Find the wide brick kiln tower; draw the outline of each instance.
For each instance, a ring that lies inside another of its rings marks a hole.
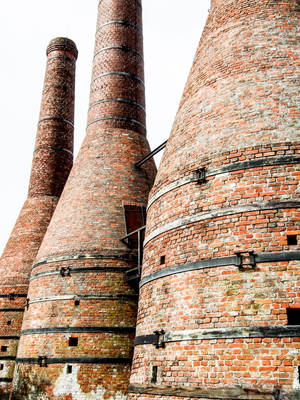
[[[11,388],[14,368],[24,309],[30,300],[26,303],[31,267],[39,248],[73,163],[73,134],[75,67],[77,52],[76,46],[71,40],[63,38],[57,38],[51,41],[47,49],[47,64],[33,160],[28,195],[0,260],[0,383],[0,398],[5,399]]]
[[[213,0],[205,29],[188,79],[171,134],[149,200],[134,358],[129,393],[130,400],[222,399],[300,399],[300,356],[299,239],[299,175],[299,112],[300,108],[299,85],[299,0]]]
[[[148,161],[145,167],[138,169],[134,165],[150,151],[146,138],[141,5],[139,0],[100,0],[99,6],[87,130],[86,136],[33,266],[29,290],[29,306],[25,313],[17,359],[18,365],[13,399],[71,399],[76,400],[95,399],[126,400],[133,349],[136,318],[137,294],[125,281],[126,272],[137,265],[136,235],[128,239],[128,247],[120,239],[144,224],[144,210],[156,171],[153,161]]]

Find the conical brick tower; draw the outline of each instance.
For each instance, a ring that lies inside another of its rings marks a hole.
[[[32,264],[35,258],[73,163],[73,137],[75,66],[77,55],[76,45],[68,39],[58,38],[51,41],[47,49],[47,65],[39,120],[31,173],[28,196],[22,209],[0,260],[0,383],[0,398],[5,399],[11,389],[15,360],[27,294]]]
[[[299,347],[300,325],[299,272],[299,112],[300,108],[299,85],[299,1],[245,0],[214,0],[211,5],[209,16],[183,95],[168,144],[149,198],[147,223],[133,365],[128,398],[132,400],[223,399],[300,399],[300,356]]]
[[[137,294],[125,281],[125,272],[136,266],[136,237],[129,239],[130,249],[120,239],[143,224],[143,209],[146,205],[149,191],[153,183],[155,167],[151,160],[145,168],[137,169],[134,164],[149,152],[145,129],[141,3],[136,0],[102,0],[99,4],[94,61],[87,132],[86,136],[48,229],[32,270],[29,292],[29,307],[25,315],[18,355],[18,370],[13,398],[20,399],[125,399],[128,387],[135,329]]]

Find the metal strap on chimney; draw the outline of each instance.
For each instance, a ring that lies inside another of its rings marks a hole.
[[[74,124],[71,122],[62,118],[56,117],[47,117],[45,118],[44,118],[38,121],[38,125],[39,124],[43,122],[50,121],[54,121],[64,123],[69,125],[74,128]]]
[[[31,281],[38,278],[48,276],[60,275],[63,277],[69,277],[73,274],[99,273],[104,272],[120,273],[124,273],[130,269],[132,267],[119,267],[99,266],[95,266],[93,267],[79,267],[75,268],[67,267],[62,267],[60,270],[46,271],[35,274],[31,276],[30,281]]]
[[[135,294],[112,294],[90,295],[84,295],[72,294],[74,295],[57,296],[41,298],[34,299],[29,301],[29,305],[39,303],[55,301],[60,301],[77,300],[81,301],[90,300],[103,300],[103,301],[107,300],[114,301],[112,300],[121,301],[137,301],[139,295]]]
[[[66,261],[85,260],[113,260],[134,261],[135,257],[130,254],[109,254],[95,253],[93,254],[72,254],[64,256],[53,256],[48,258],[44,258],[34,264],[32,268],[33,269],[41,265],[53,263]]]
[[[21,331],[21,336],[28,335],[44,334],[61,333],[98,333],[121,334],[131,334],[135,332],[135,327],[110,327],[106,326],[102,327],[94,327],[89,326],[85,327],[57,327],[45,328],[29,329]]]
[[[209,399],[232,400],[247,400],[251,399],[262,400],[273,400],[282,398],[280,394],[280,390],[275,389],[274,391],[260,391],[253,389],[244,388],[240,386],[236,386],[232,388],[207,388],[171,386],[147,385],[130,384],[128,391],[135,394],[148,395],[155,399],[163,397],[181,398],[184,397],[196,399]]]
[[[129,73],[121,71],[113,71],[109,72],[103,73],[95,77],[92,81],[92,83],[99,79],[103,77],[116,75],[114,76],[119,76],[127,78],[132,79],[138,82],[144,86],[144,81],[136,75]]]
[[[109,357],[111,358],[106,357],[88,358],[50,358],[43,356],[38,358],[17,358],[16,361],[19,364],[37,364],[45,367],[50,364],[129,364],[133,361],[131,358]]]
[[[56,146],[40,146],[36,148],[35,148],[34,152],[36,152],[42,149],[49,149],[57,151],[63,151],[68,153],[73,156],[73,152],[69,150],[62,147]]]
[[[100,104],[108,102],[115,102],[124,103],[124,104],[140,108],[141,110],[145,112],[145,107],[138,103],[130,99],[120,98],[106,98],[108,99],[103,99],[95,102],[90,105],[89,108],[90,109]]]
[[[154,345],[157,348],[163,348],[166,343],[186,341],[207,340],[223,339],[254,338],[273,338],[296,337],[300,337],[300,325],[289,326],[287,325],[280,325],[278,326],[265,326],[243,327],[219,328],[201,329],[178,331],[169,332],[157,331],[153,334],[137,336],[135,339],[135,346],[150,344]]]
[[[202,222],[210,220],[227,216],[256,211],[278,210],[294,208],[300,208],[300,199],[291,199],[293,200],[282,201],[272,200],[264,202],[260,202],[233,206],[234,207],[226,207],[208,211],[200,212],[197,214],[190,215],[181,217],[163,225],[151,231],[145,239],[144,242],[144,247],[150,241],[156,237],[169,231],[176,229],[184,229],[188,227],[188,226],[197,222]]]
[[[142,123],[134,119],[129,118],[125,117],[115,116],[105,116],[107,117],[102,117],[94,120],[90,122],[87,124],[87,128],[96,123],[103,121],[106,121],[113,120],[128,123],[137,125],[141,127],[146,131],[146,126]]]
[[[129,52],[139,56],[142,60],[143,62],[143,56],[140,52],[135,49],[128,46],[120,45],[115,45],[113,46],[108,46],[101,49],[94,54],[94,58],[99,54],[105,51],[114,50],[120,50],[128,53]]]
[[[296,154],[294,155],[290,155],[275,157],[257,158],[257,159],[238,162],[222,165],[221,167],[210,169],[205,170],[205,178],[216,176],[221,174],[260,167],[266,167],[283,165],[292,164],[296,164],[300,162],[300,156]],[[159,190],[155,192],[153,196],[149,200],[147,207],[148,210],[152,204],[160,197],[169,192],[189,183],[197,182],[198,180],[197,172],[194,171],[187,176],[180,178]]]
[[[120,25],[125,27],[129,27],[133,28],[138,31],[138,32],[142,34],[142,29],[138,26],[137,25],[125,20],[111,20],[113,21],[109,21],[103,24],[97,29],[96,34],[97,34],[100,29],[109,25]]]
[[[200,270],[225,266],[235,266],[240,267],[241,265],[240,253],[237,253],[233,256],[223,257],[197,261],[192,263],[186,264],[177,265],[170,267],[162,269],[146,276],[141,280],[140,284],[140,288],[146,284],[155,280],[163,278],[169,276],[177,274],[191,271]],[[281,252],[253,254],[255,262],[255,264],[269,262],[292,261],[296,260],[300,260],[300,251],[284,251]]]

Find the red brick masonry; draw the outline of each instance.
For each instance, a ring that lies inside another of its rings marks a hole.
[[[170,137],[149,199],[147,225],[134,357],[130,383],[130,400],[216,399],[298,399],[300,395],[300,354],[299,350],[300,318],[299,273],[299,214],[299,152],[299,43],[295,40],[299,34],[299,2],[292,0],[219,0],[212,2],[210,13],[184,92]]]
[[[26,302],[31,267],[39,248],[73,163],[73,140],[75,69],[77,54],[76,46],[71,40],[63,38],[56,38],[50,42],[47,51],[47,64],[43,92],[30,180],[28,196],[17,220],[0,260],[0,398],[5,399],[11,389],[13,374],[23,315]]]
[[[92,77],[87,133],[36,259],[32,272],[29,290],[30,305],[25,314],[18,356],[19,368],[15,386],[15,399],[107,399],[122,400],[126,398],[132,357],[137,304],[137,294],[125,281],[125,272],[136,266],[136,250],[128,248],[120,239],[127,234],[125,206],[146,206],[148,195],[153,183],[156,170],[152,160],[139,170],[134,165],[150,151],[146,137],[142,39],[141,6],[138,0],[101,0],[99,6],[94,61]]]

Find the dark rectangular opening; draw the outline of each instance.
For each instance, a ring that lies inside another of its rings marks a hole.
[[[157,383],[157,381],[158,367],[156,366],[152,366],[152,372],[151,383]]]
[[[72,365],[68,365],[67,368],[67,374],[71,374],[72,372]]]
[[[287,311],[287,315],[288,325],[300,325],[300,308],[289,308],[285,311]]]
[[[11,325],[11,320],[8,320],[7,323],[7,325]]]
[[[165,264],[166,256],[164,255],[160,257],[160,265]]]
[[[126,227],[126,234],[128,234],[137,230],[144,226],[146,222],[146,211],[145,207],[132,205],[124,205],[124,212]],[[133,249],[137,249],[138,247],[138,234],[136,233],[127,239],[128,241],[128,246]],[[144,232],[141,233],[144,234]]]
[[[80,300],[75,300],[74,303],[75,306],[79,306],[80,304]]]
[[[0,364],[0,370],[3,370],[4,368],[4,364]]]
[[[69,340],[69,346],[75,347],[78,346],[78,338],[76,337],[70,337]]]
[[[290,245],[297,245],[297,235],[287,235],[287,244]]]
[[[7,352],[8,347],[6,346],[1,346],[1,352]]]

